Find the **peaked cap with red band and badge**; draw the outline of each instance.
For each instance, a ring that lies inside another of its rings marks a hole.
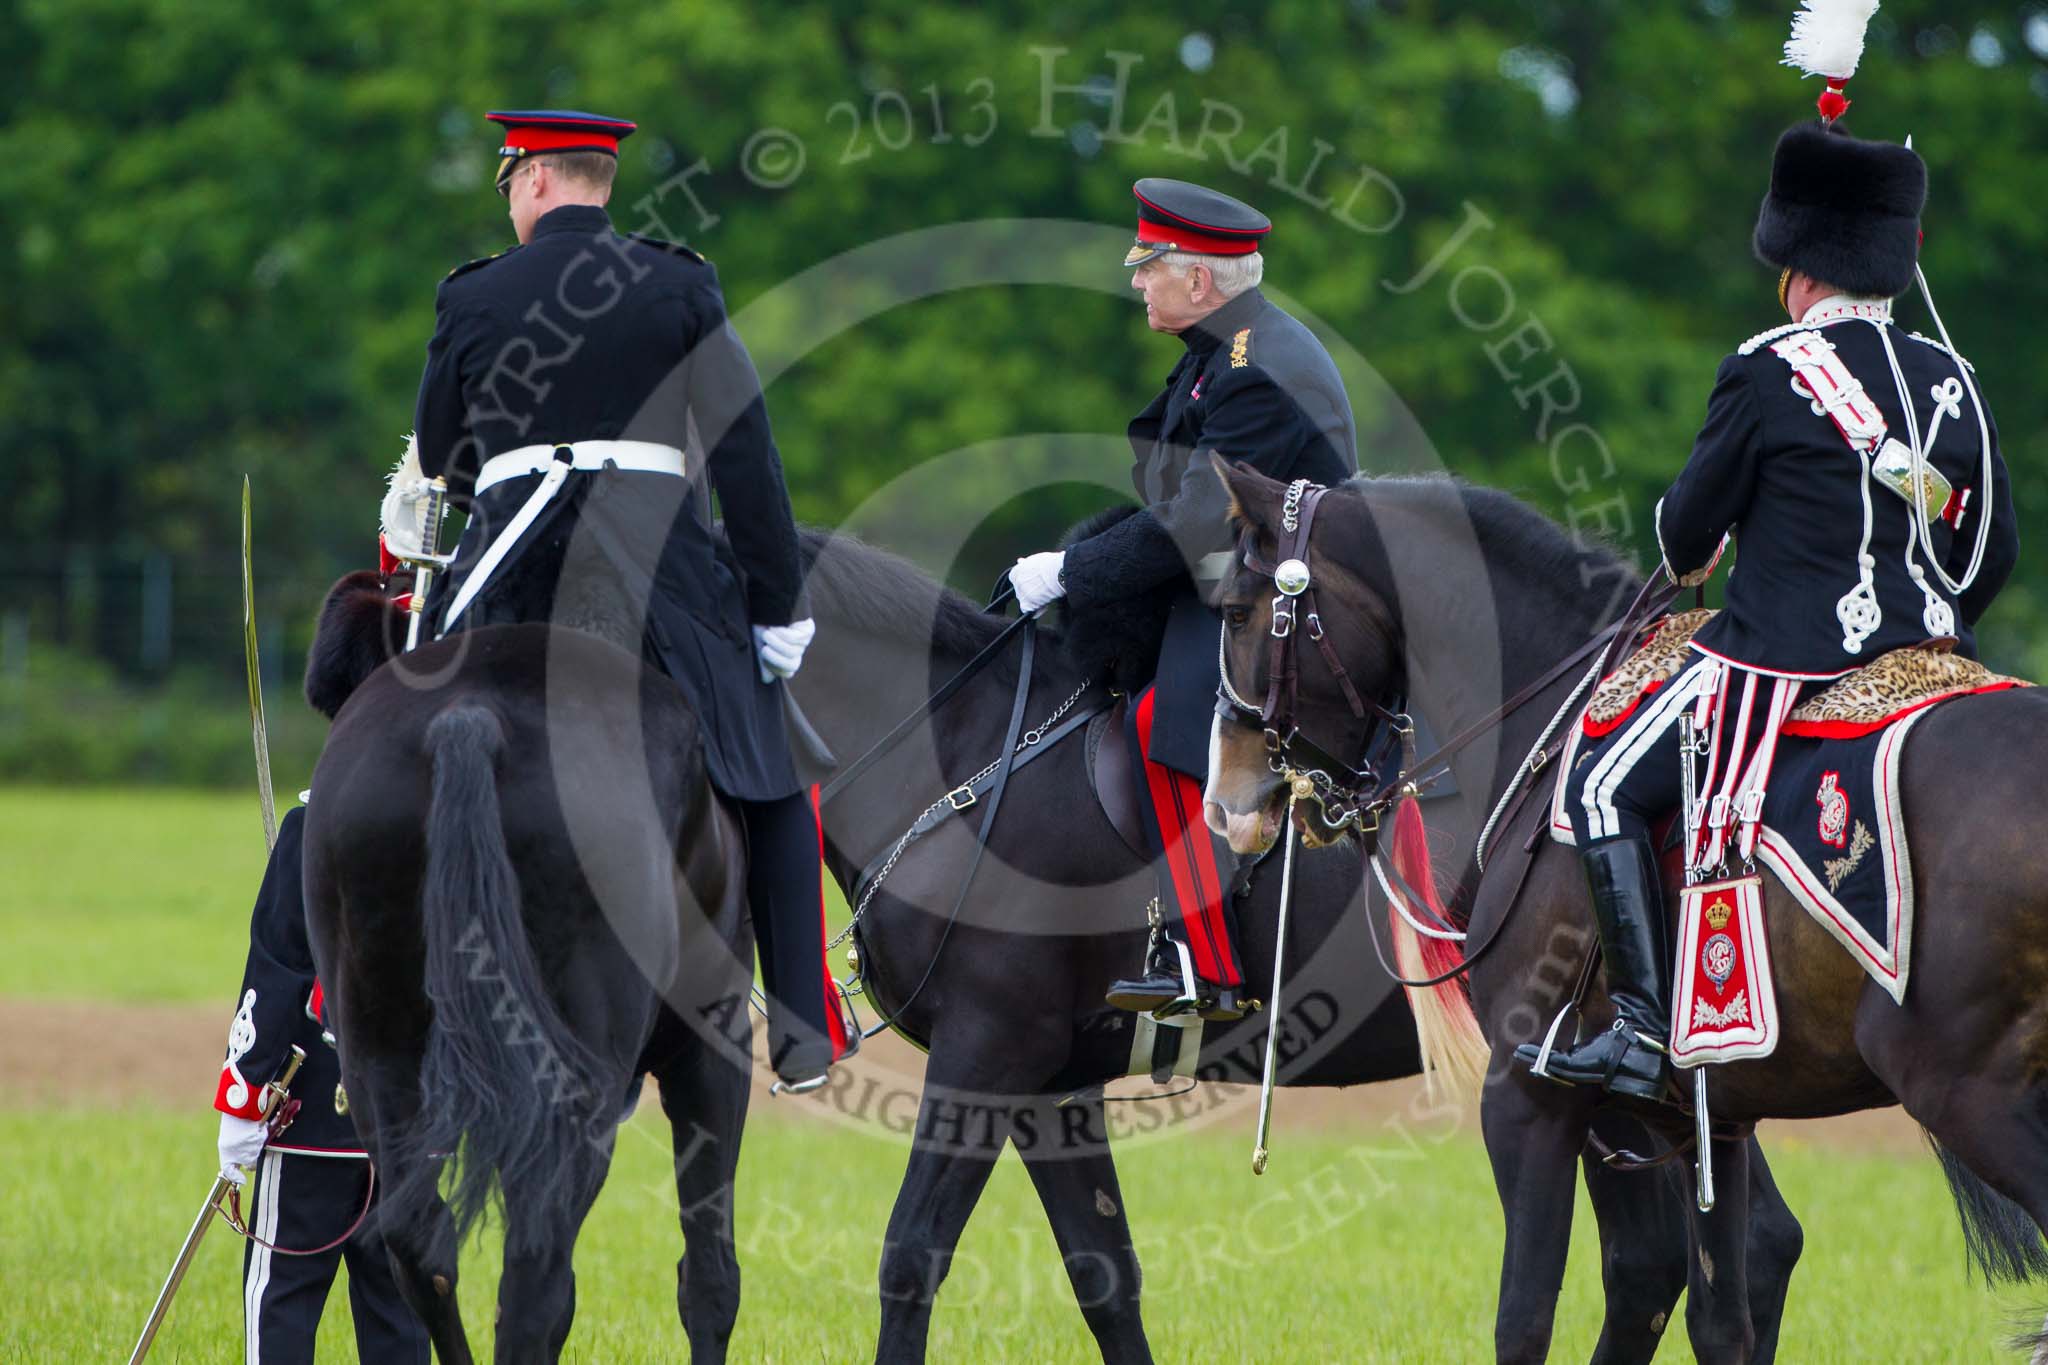
[[[505,195],[512,174],[526,156],[544,153],[567,152],[597,152],[617,157],[619,143],[638,128],[630,121],[577,111],[552,110],[488,111],[485,119],[503,125],[504,134],[499,153],[501,159],[494,185]]]
[[[1136,182],[1132,191],[1138,202],[1137,236],[1123,263],[1132,268],[1169,252],[1219,256],[1249,255],[1257,251],[1273,224],[1265,215],[1231,196],[1187,182],[1163,178],[1145,178]]]

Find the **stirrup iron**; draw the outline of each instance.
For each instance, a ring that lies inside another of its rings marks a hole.
[[[1168,940],[1176,951],[1182,986],[1182,996],[1151,1012],[1152,1018],[1157,1022],[1180,1026],[1185,1024],[1184,1016],[1198,1009],[1200,1003],[1191,952],[1187,944],[1178,940]]]

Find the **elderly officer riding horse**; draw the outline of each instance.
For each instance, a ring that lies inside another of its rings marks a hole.
[[[1354,422],[1338,370],[1314,334],[1260,293],[1268,217],[1222,193],[1172,179],[1138,180],[1137,238],[1125,259],[1153,330],[1179,335],[1186,349],[1161,391],[1129,425],[1134,485],[1145,506],[1065,548],[1021,558],[1010,573],[1022,610],[1033,611],[1064,595],[1070,603],[1071,634],[1159,636],[1155,684],[1135,697],[1129,715],[1161,871],[1162,901],[1180,909],[1180,934],[1158,936],[1138,977],[1114,983],[1107,998],[1114,1007],[1167,1014],[1197,1012],[1209,1020],[1238,1019],[1248,1006],[1228,918],[1229,856],[1203,827],[1201,797],[1218,676],[1216,612],[1205,600],[1228,558],[1227,500],[1208,463],[1212,452],[1276,478],[1340,482],[1356,470]]]

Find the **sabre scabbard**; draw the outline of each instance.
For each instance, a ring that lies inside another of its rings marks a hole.
[[[220,1206],[235,1187],[226,1174],[217,1175],[174,1260],[173,1265],[157,1297],[129,1359],[129,1365],[142,1365],[167,1315],[171,1303],[194,1259],[198,1246],[217,1213],[243,1233],[233,1216]],[[296,1106],[289,1099],[289,1088],[307,1057],[303,1048],[293,1045],[291,1053],[265,1088],[270,1098],[265,1111],[270,1128],[269,1139],[273,1139],[288,1126]]]

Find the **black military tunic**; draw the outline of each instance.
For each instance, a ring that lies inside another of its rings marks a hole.
[[[455,271],[442,285],[415,417],[424,472],[448,474],[455,503],[472,513],[450,580],[437,591],[436,611],[447,611],[491,537],[514,516],[540,482],[539,474],[507,480],[470,499],[478,469],[492,456],[524,447],[597,440],[645,441],[687,450],[687,478],[618,469],[574,473],[455,626],[548,618],[574,530],[648,605],[644,644],[649,657],[682,686],[701,720],[713,782],[729,796],[764,801],[792,795],[799,788],[783,731],[780,686],[760,682],[748,627],[788,623],[805,615],[795,530],[758,378],[729,321],[714,268],[685,248],[615,233],[601,207],[564,205],[540,217],[529,244]],[[710,533],[710,492],[717,493],[732,550],[728,561]]]
[[[1270,478],[1335,484],[1357,472],[1356,439],[1351,408],[1335,364],[1311,332],[1253,287],[1181,334],[1186,350],[1161,392],[1128,426],[1135,459],[1132,480],[1147,509],[1068,549],[1062,574],[1070,600],[1079,608],[1132,597],[1177,579],[1187,586],[1172,606],[1159,665],[1151,757],[1191,776],[1206,774],[1209,734],[1217,687],[1219,617],[1201,596],[1222,574],[1216,556],[1230,550],[1227,493],[1209,465],[1211,452],[1248,464]]]
[[[1665,562],[1676,576],[1695,576],[1710,564],[1725,532],[1733,532],[1739,551],[1726,588],[1726,608],[1697,635],[1695,649],[1751,671],[1800,678],[1832,677],[1932,637],[1930,595],[1948,605],[1961,650],[1974,651],[1972,627],[2011,574],[2019,547],[2009,480],[1991,428],[1994,491],[1983,490],[1981,433],[1975,404],[1948,350],[1893,326],[1883,304],[1823,305],[1812,323],[1789,324],[1762,334],[1723,361],[1691,458],[1658,506],[1655,525]],[[1868,463],[1805,393],[1794,391],[1792,368],[1770,344],[1808,329],[1821,332],[1847,371],[1879,408],[1892,437],[1906,444],[1912,422],[1923,440],[1941,412],[1928,460],[1966,500],[1958,526],[1931,518],[1934,553],[1951,578],[1961,580],[1975,546],[1981,517],[1992,519],[1981,571],[1959,602],[1922,558],[1911,503],[1867,473]],[[1878,614],[1873,630],[1851,630],[1843,600],[1859,587],[1867,567]],[[1912,411],[1903,409],[1880,329],[1891,339]]]

